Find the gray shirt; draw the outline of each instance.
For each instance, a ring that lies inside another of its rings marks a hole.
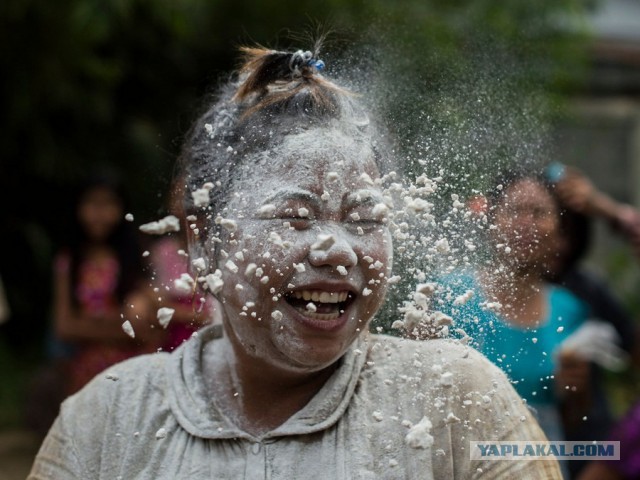
[[[84,390],[66,400],[36,459],[29,479],[287,479],[430,479],[505,478],[541,479],[561,478],[555,461],[470,461],[469,440],[545,440],[544,435],[502,372],[475,350],[452,340],[413,341],[364,333],[341,359],[339,367],[314,398],[282,425],[258,438],[239,429],[216,408],[204,383],[202,358],[205,346],[213,348],[222,331],[217,327],[208,327],[171,354],[162,353],[140,357],[121,363],[95,378]]]

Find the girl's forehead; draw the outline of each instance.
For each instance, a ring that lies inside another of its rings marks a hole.
[[[271,177],[276,177],[283,182],[309,180],[331,173],[343,179],[366,172],[371,176],[378,175],[371,146],[362,140],[349,137],[337,130],[318,129],[287,136],[280,144],[269,150],[258,152],[244,162],[242,177],[246,180],[265,179]]]

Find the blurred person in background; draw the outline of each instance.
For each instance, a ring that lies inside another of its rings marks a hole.
[[[154,350],[161,340],[161,330],[150,328],[151,306],[146,294],[141,251],[133,225],[125,220],[126,198],[123,188],[117,181],[107,176],[100,176],[90,179],[80,188],[75,205],[74,221],[70,231],[67,245],[58,252],[54,261],[53,300],[54,337],[66,346],[68,374],[65,391],[67,395],[75,393],[97,374],[111,365],[136,355]],[[136,338],[132,338],[122,330],[125,319],[131,322]]]
[[[182,275],[188,273],[195,268],[189,265],[188,257],[187,232],[191,231],[187,221],[182,202],[184,194],[184,180],[178,176],[171,184],[168,194],[168,213],[178,218],[180,223],[180,231],[170,233],[154,242],[150,250],[150,262],[153,273],[154,297],[158,309],[170,309],[158,314],[160,318],[163,314],[171,317],[166,328],[166,338],[162,345],[163,351],[172,351],[184,342],[195,332],[205,325],[210,323],[219,322],[220,307],[211,295],[205,299],[191,291],[181,290],[175,283],[180,281]]]
[[[517,391],[536,410],[538,419],[549,440],[564,440],[571,437],[576,418],[583,422],[589,419],[596,404],[602,409],[600,402],[594,402],[597,388],[592,382],[592,367],[589,361],[563,348],[563,343],[591,317],[589,305],[565,288],[549,281],[549,272],[556,268],[556,258],[565,225],[563,212],[550,184],[537,174],[528,172],[506,171],[499,176],[486,199],[486,205],[491,227],[488,240],[492,258],[485,267],[476,271],[458,272],[443,279],[438,303],[434,307],[454,318],[473,340],[473,345],[509,375]],[[604,430],[589,429],[588,436],[579,440],[597,440],[608,427],[608,422]],[[564,462],[565,475],[573,474],[582,466],[575,462]]]

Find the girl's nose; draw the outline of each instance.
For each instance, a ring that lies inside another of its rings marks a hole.
[[[329,266],[334,267],[342,266],[348,269],[356,265],[358,261],[357,256],[351,244],[343,236],[337,235],[332,235],[323,237],[311,247],[309,254],[309,262],[313,267]]]

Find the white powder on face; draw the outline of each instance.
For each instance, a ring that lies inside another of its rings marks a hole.
[[[315,243],[311,245],[311,250],[320,250],[324,251],[329,249],[335,242],[335,237],[330,234],[319,234]]]
[[[374,206],[372,210],[372,214],[376,217],[382,217],[386,216],[389,212],[389,208],[385,204],[381,203],[379,203]]]
[[[276,208],[276,206],[272,204],[267,204],[260,207],[259,207],[257,211],[258,217],[264,219],[273,218]]]
[[[344,266],[340,265],[339,264],[336,268],[336,269],[340,275],[344,276],[348,275],[348,271]]]

